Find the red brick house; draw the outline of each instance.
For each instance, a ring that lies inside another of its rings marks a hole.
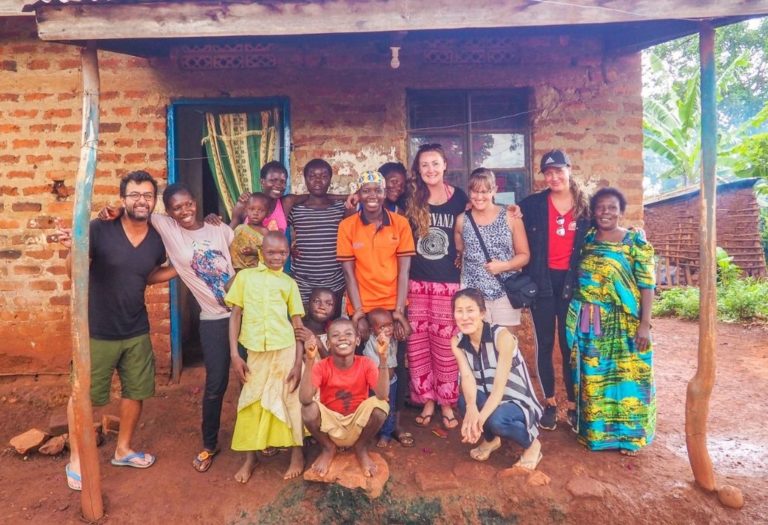
[[[658,256],[664,258],[658,269],[663,273],[670,272],[670,282],[664,282],[665,285],[678,284],[696,285],[700,266],[700,221],[698,212],[700,207],[700,193],[698,187],[691,187],[646,199],[644,206],[644,228]],[[717,246],[722,247],[733,258],[733,262],[742,269],[745,275],[760,277],[766,276],[766,262],[760,236],[760,216],[759,207],[753,187],[757,179],[745,179],[719,184],[717,188]],[[676,280],[671,274],[678,273]]]
[[[363,0],[227,1],[140,1],[102,0],[21,2],[5,0],[0,3],[0,130],[0,290],[1,369],[6,372],[66,372],[71,354],[68,283],[59,246],[50,242],[54,217],[71,218],[72,186],[79,159],[82,101],[79,44],[93,40],[99,47],[101,121],[94,209],[116,197],[118,177],[133,169],[147,169],[165,182],[183,180],[199,188],[206,211],[220,207],[202,144],[205,112],[275,111],[278,135],[273,154],[288,165],[294,184],[300,184],[300,169],[310,158],[325,157],[334,166],[341,190],[354,172],[396,159],[408,164],[416,144],[439,141],[449,148],[451,177],[459,184],[480,164],[498,171],[500,188],[518,199],[536,187],[536,161],[549,147],[565,148],[574,159],[574,174],[590,188],[610,184],[622,188],[629,200],[628,219],[639,220],[642,215],[642,114],[640,48],[698,31],[698,18],[723,24],[768,13],[768,1],[706,0],[583,2],[576,4],[514,0],[407,2]],[[184,335],[184,316],[170,317],[171,304],[185,312],[184,299],[171,299],[167,287],[155,287],[148,294],[154,341],[161,367],[170,367],[171,334]],[[27,2],[35,16],[21,15],[21,6]],[[176,342],[175,351],[184,354],[184,343]]]

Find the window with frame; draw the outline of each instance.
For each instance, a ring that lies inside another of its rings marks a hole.
[[[532,173],[531,169],[529,104],[530,94],[528,89],[507,90],[409,90],[407,94],[409,166],[421,144],[440,143],[446,154],[448,166],[445,178],[449,183],[466,190],[469,175],[475,168],[482,167],[492,169],[496,175],[498,191],[497,201],[503,203],[517,203],[530,192]]]

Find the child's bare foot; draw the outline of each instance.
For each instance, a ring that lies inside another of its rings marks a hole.
[[[327,474],[333,459],[336,453],[336,446],[327,448],[323,447],[320,454],[311,467],[312,471],[323,477]]]
[[[368,452],[367,447],[356,447],[355,452],[362,469],[363,473],[366,477],[372,477],[377,471],[377,466],[369,455]]]
[[[247,483],[250,478],[257,463],[257,458],[255,452],[247,452],[245,461],[241,467],[234,476],[235,480],[242,484]]]
[[[303,447],[291,447],[291,460],[288,468],[283,477],[286,480],[292,479],[297,477],[303,473],[305,461],[304,463]]]

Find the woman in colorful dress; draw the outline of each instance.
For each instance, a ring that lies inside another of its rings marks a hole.
[[[591,450],[618,449],[622,454],[633,455],[641,448],[651,443],[654,436],[656,417],[655,387],[653,378],[651,331],[651,312],[655,283],[653,249],[641,231],[626,230],[618,225],[626,207],[624,194],[613,188],[603,188],[595,193],[590,202],[596,228],[590,229],[586,236],[579,268],[578,285],[569,308],[566,324],[577,404],[577,438]]]
[[[408,290],[408,316],[413,332],[408,341],[408,359],[412,402],[423,405],[422,413],[415,419],[418,425],[428,427],[434,414],[436,404],[440,406],[442,424],[447,430],[458,426],[452,407],[458,400],[458,369],[451,351],[450,341],[455,329],[451,308],[451,297],[459,289],[460,273],[455,264],[457,254],[454,236],[454,225],[457,216],[465,211],[468,199],[463,191],[447,183],[444,178],[447,167],[446,156],[440,144],[427,144],[420,147],[413,162],[411,186],[406,198],[406,214],[411,224],[416,245],[416,254],[411,263]]]

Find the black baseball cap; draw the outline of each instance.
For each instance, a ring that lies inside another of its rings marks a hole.
[[[555,149],[544,154],[541,159],[540,170],[542,172],[549,167],[570,167],[571,163],[567,154],[563,150]]]

